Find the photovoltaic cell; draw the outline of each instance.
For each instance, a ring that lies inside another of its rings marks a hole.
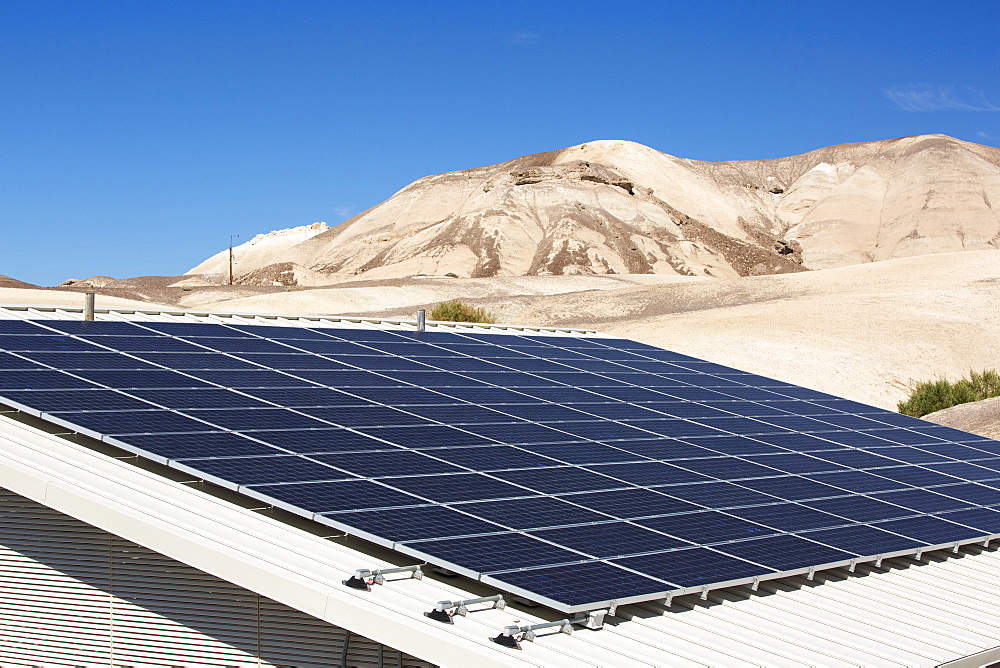
[[[1000,536],[1000,443],[951,429],[641,344],[617,339],[448,332],[424,332],[182,322],[88,322],[0,320],[0,400],[101,437],[110,443],[328,524],[566,610],[592,609],[623,598],[651,599],[687,590],[964,542]]]

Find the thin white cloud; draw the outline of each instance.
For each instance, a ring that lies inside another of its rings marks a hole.
[[[522,31],[520,32],[515,32],[509,36],[509,42],[514,45],[523,45],[535,43],[541,39],[541,35],[537,33],[529,31]]]
[[[898,109],[906,111],[1000,111],[1000,104],[990,100],[984,91],[967,87],[961,95],[949,86],[925,84],[908,84],[894,86],[883,91]]]
[[[347,218],[351,212],[350,208],[342,206],[338,206],[333,208],[333,212],[339,217],[343,218]]]

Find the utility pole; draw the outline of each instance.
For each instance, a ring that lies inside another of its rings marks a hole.
[[[229,286],[233,285],[233,265],[234,261],[233,256],[233,242],[234,238],[239,238],[239,235],[230,235],[229,254]]]

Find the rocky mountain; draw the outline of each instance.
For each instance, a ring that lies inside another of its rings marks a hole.
[[[596,141],[553,152],[528,155],[502,164],[426,177],[407,186],[382,203],[329,230],[313,226],[264,234],[234,250],[237,283],[264,285],[315,285],[357,278],[384,279],[421,275],[473,277],[572,274],[667,274],[726,277],[796,272],[932,253],[992,249],[1000,247],[1000,150],[939,135],[834,146],[787,158],[713,163],[679,158],[627,141]],[[229,270],[226,250],[187,273],[218,277]]]

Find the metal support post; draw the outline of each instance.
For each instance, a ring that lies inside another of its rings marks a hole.
[[[85,321],[94,321],[95,317],[95,302],[96,296],[94,292],[85,293],[84,318]]]
[[[417,311],[417,320],[416,322],[417,332],[424,332],[426,329],[426,311],[422,309]]]
[[[372,584],[382,585],[386,582],[384,575],[407,572],[411,573],[411,579],[422,580],[423,574],[420,565],[380,569],[373,570],[367,569],[358,569],[352,577],[341,582],[351,588],[361,590],[370,591]]]
[[[425,612],[424,615],[432,619],[445,623],[453,623],[452,619],[454,615],[467,616],[468,612],[468,605],[493,602],[493,609],[504,609],[506,604],[501,594],[496,595],[459,601],[439,601],[431,612]],[[454,608],[454,612],[448,611]]]
[[[546,628],[559,627],[559,633],[572,634],[574,625],[581,625],[587,628],[595,630],[603,628],[604,619],[607,614],[608,610],[600,610],[591,612],[583,616],[551,622],[542,623],[531,625],[514,625],[506,626],[498,636],[490,638],[492,641],[502,646],[516,649],[520,649],[520,641],[526,641],[533,642],[536,638],[535,631]]]

